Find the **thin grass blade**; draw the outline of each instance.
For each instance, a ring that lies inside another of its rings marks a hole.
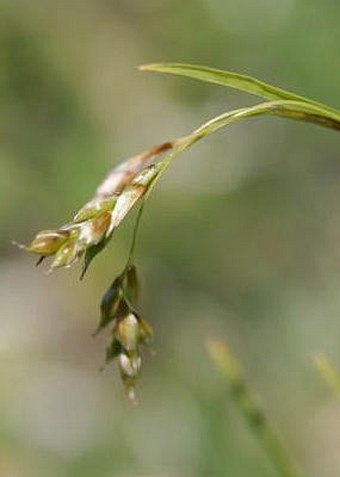
[[[268,100],[286,100],[299,101],[313,105],[325,111],[332,112],[339,116],[340,112],[334,109],[312,100],[269,84],[253,77],[232,72],[206,67],[195,65],[175,63],[159,63],[143,65],[138,68],[142,71],[157,72],[171,74],[189,78],[232,88],[255,95]]]

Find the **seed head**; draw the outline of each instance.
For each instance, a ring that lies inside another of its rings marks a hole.
[[[28,246],[24,247],[28,252],[36,253],[37,254],[46,256],[55,254],[64,243],[66,242],[70,235],[69,231],[59,230],[46,230],[38,233]]]
[[[131,303],[129,296],[136,286],[137,271],[134,264],[125,268],[121,274],[114,280],[104,295],[101,304],[101,317],[97,332],[111,324],[111,330],[110,341],[106,351],[106,357],[105,362],[108,363],[114,360],[118,360],[118,366],[123,383],[130,400],[136,401],[135,390],[136,382],[140,373],[141,365],[141,360],[140,349],[141,345],[150,346],[153,336],[153,332],[151,327],[146,320],[141,318],[134,307],[136,303]]]
[[[51,270],[58,268],[64,267],[68,268],[78,261],[85,251],[85,247],[81,245],[77,239],[75,238],[69,240],[61,246],[57,252],[53,261],[51,265]]]
[[[40,255],[39,264],[46,256],[54,256],[50,270],[71,266],[84,256],[84,264],[81,275],[81,279],[94,257],[103,250],[111,238],[114,230],[118,227],[138,201],[146,194],[162,169],[162,164],[158,157],[174,147],[174,143],[166,142],[127,160],[113,169],[97,189],[94,197],[78,210],[71,221],[56,230],[45,230],[38,233],[28,246],[18,245],[28,251]],[[130,400],[136,403],[135,384],[141,368],[140,345],[149,345],[153,336],[152,328],[136,311],[139,289],[136,267],[130,264],[130,257],[126,268],[113,282],[104,295],[100,308],[101,312],[99,325],[95,334],[111,324],[111,335],[110,342],[106,350],[106,363],[117,358],[121,376]]]
[[[95,197],[86,204],[76,213],[74,217],[73,222],[77,223],[82,222],[97,216],[103,212],[112,211],[117,200],[119,194],[114,194],[108,197]]]
[[[133,313],[129,313],[128,315],[118,321],[115,335],[118,340],[121,344],[124,349],[128,352],[136,352],[139,340],[140,335],[139,330],[139,322],[137,318]]]
[[[140,372],[141,364],[141,357],[138,355],[128,355],[124,353],[121,353],[118,358],[118,364],[120,372],[121,377],[124,384],[127,395],[131,403],[136,404],[138,403],[135,392],[136,380]]]
[[[81,227],[78,229],[80,230],[78,240],[80,243],[86,247],[97,245],[101,241],[105,234],[110,224],[111,220],[111,212],[105,211],[96,216],[93,217],[82,223]]]

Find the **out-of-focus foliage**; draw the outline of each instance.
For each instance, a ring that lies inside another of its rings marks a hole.
[[[129,223],[125,225],[103,256],[99,256],[85,282],[76,282],[77,273],[61,272],[47,278],[10,244],[11,239],[27,241],[39,228],[55,228],[86,202],[105,173],[121,160],[158,142],[185,134],[216,113],[247,104],[247,97],[192,81],[138,74],[136,65],[148,62],[169,61],[199,63],[250,74],[338,108],[340,64],[338,55],[340,4],[333,0],[240,0],[136,1],[83,0],[47,2],[1,1],[0,6],[0,93],[1,97],[0,198],[0,273],[1,307],[0,346],[0,475],[41,477],[68,476],[175,477],[236,475],[269,477],[276,475],[234,409],[202,346],[206,336],[225,336],[243,362],[251,385],[263,398],[263,407],[276,425],[309,476],[339,477],[339,449],[340,407],[314,371],[311,356],[322,350],[339,369],[340,262],[339,245],[340,186],[339,137],[330,130],[270,118],[236,125],[178,159],[154,191],[143,220],[139,256],[144,282],[142,297],[149,322],[157,329],[157,359],[147,361],[140,392],[141,404],[136,411],[127,405],[110,370],[99,376],[105,338],[94,341],[89,337],[96,324],[98,299],[126,258]]]

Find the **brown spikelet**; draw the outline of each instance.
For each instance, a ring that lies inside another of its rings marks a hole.
[[[58,229],[39,232],[28,246],[20,245],[20,247],[32,253],[38,254],[44,257],[56,255],[50,269],[69,267],[77,262],[85,253],[85,264],[82,275],[83,276],[94,256],[105,247],[113,232],[120,224],[133,207],[147,191],[159,171],[158,164],[153,163],[159,156],[173,147],[173,143],[165,142],[127,160],[115,167],[97,189],[95,195],[76,213],[71,221]]]

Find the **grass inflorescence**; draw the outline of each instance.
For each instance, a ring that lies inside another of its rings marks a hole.
[[[218,130],[238,121],[263,115],[273,115],[310,123],[340,131],[340,111],[245,75],[199,66],[170,63],[146,65],[139,68],[144,71],[168,73],[236,89],[261,97],[266,100],[254,106],[226,112],[212,119],[188,134],[178,139],[164,142],[157,146],[126,160],[114,168],[99,186],[94,195],[81,209],[77,211],[69,222],[54,230],[44,230],[38,233],[28,245],[18,245],[23,249],[39,256],[38,265],[48,258],[51,259],[49,271],[62,268],[68,268],[83,260],[81,278],[83,278],[92,260],[104,249],[116,230],[135,206],[140,207],[127,264],[122,273],[116,277],[104,295],[101,304],[101,314],[98,331],[110,324],[112,330],[111,339],[106,352],[106,363],[117,359],[121,376],[131,401],[135,401],[135,385],[141,366],[140,345],[149,345],[152,337],[151,327],[140,315],[136,308],[138,283],[134,258],[134,252],[138,228],[144,205],[155,184],[176,157],[198,141]]]

